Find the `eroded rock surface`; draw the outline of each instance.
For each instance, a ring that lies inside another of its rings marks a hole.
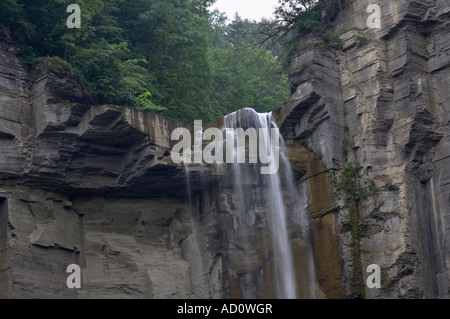
[[[18,61],[19,49],[4,29],[0,27],[0,298],[271,298],[275,296],[271,239],[267,224],[266,197],[255,184],[246,185],[254,194],[245,199],[248,210],[246,220],[239,217],[239,201],[228,178],[210,167],[192,168],[189,175],[170,159],[170,135],[174,128],[186,125],[149,113],[107,105],[94,105],[77,79],[59,65],[46,65],[30,75]],[[369,0],[347,0],[329,32],[341,40],[328,42],[311,34],[301,34],[290,68],[292,95],[288,102],[274,113],[288,142],[287,149],[296,177],[299,196],[297,203],[287,202],[289,238],[292,245],[297,277],[298,296],[309,296],[301,283],[310,275],[304,272],[312,257],[307,256],[297,211],[306,209],[309,213],[318,296],[332,298],[449,298],[450,245],[448,240],[450,225],[450,139],[449,116],[450,6],[446,0],[409,1],[381,1],[382,29],[368,29],[367,22]],[[354,187],[373,189],[356,202],[357,225],[348,220],[352,207],[338,188],[347,161],[359,168]],[[365,289],[366,266],[377,263],[382,268],[382,289]],[[83,290],[69,290],[66,285],[68,264],[79,264],[82,269]],[[252,247],[242,247],[243,235]],[[192,196],[188,197],[188,179]]]
[[[314,151],[323,154],[323,160],[327,168],[332,170],[334,177],[346,166],[347,160],[360,168],[358,186],[374,182],[378,191],[376,195],[365,198],[358,203],[359,219],[362,223],[359,253],[355,255],[353,235],[345,225],[349,215],[349,204],[335,195],[334,225],[330,231],[339,235],[345,293],[348,297],[391,298],[444,298],[449,296],[449,270],[448,216],[450,212],[450,152],[449,121],[450,107],[449,98],[450,70],[450,4],[446,0],[426,1],[380,1],[382,29],[369,29],[366,22],[369,15],[365,10],[373,1],[344,1],[343,9],[330,32],[341,39],[336,42],[326,42],[310,34],[298,38],[297,53],[290,66],[293,95],[278,113],[284,118],[284,135],[294,140],[306,140]],[[377,263],[382,269],[382,289],[365,289],[366,266]],[[316,209],[311,209],[310,212],[314,219]]]
[[[196,270],[201,259],[186,257],[201,255],[196,238],[200,235],[193,230],[186,198],[186,180],[183,169],[170,160],[170,132],[182,124],[164,118],[155,113],[143,113],[135,110],[105,105],[96,106],[84,91],[80,82],[63,68],[56,65],[45,65],[30,75],[20,63],[17,57],[19,50],[5,30],[0,28],[0,239],[0,297],[21,298],[210,298],[209,289],[202,267]],[[68,290],[66,267],[72,263],[82,266],[83,290]]]

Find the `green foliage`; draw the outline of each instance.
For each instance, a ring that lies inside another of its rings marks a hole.
[[[326,28],[322,21],[322,12],[323,8],[322,4],[323,0],[305,0],[301,1],[295,0],[279,0],[279,6],[275,12],[276,18],[274,22],[270,22],[266,28],[266,34],[276,43],[281,43],[281,53],[277,54],[284,63],[286,67],[296,52],[298,35],[310,32],[317,32],[322,33]]]
[[[51,66],[66,72],[67,73],[72,76],[80,76],[79,72],[72,67],[68,62],[64,60],[59,57],[55,56],[56,57],[41,57],[37,59],[36,60],[36,64],[35,71],[39,71],[40,70],[44,67]]]
[[[348,218],[345,224],[349,227],[354,243],[354,253],[357,260],[360,260],[360,255],[365,252],[361,247],[360,240],[366,236],[364,220],[359,217],[358,208],[361,201],[366,199],[370,196],[374,196],[379,192],[374,181],[370,180],[368,188],[367,183],[363,182],[360,172],[361,168],[349,162],[349,155],[353,142],[352,138],[348,135],[350,128],[348,124],[345,124],[344,129],[346,133],[343,138],[342,145],[343,154],[346,165],[339,173],[339,178],[333,178],[333,185],[335,189],[335,195],[337,195],[340,200],[343,196],[349,212]],[[344,107],[344,113],[348,113],[347,109]]]
[[[302,140],[299,141],[300,145],[304,147],[305,148],[309,149],[309,144],[307,140],[302,139]]]
[[[150,99],[153,95],[151,93],[147,91],[138,96],[137,99],[136,104],[139,105],[139,109],[143,111],[151,110],[162,111],[167,111],[167,108],[160,106],[155,105]]]
[[[322,10],[320,6],[315,6],[308,10],[302,12],[296,20],[295,27],[300,33],[304,33],[309,32],[314,30],[321,31],[325,30],[325,26],[322,22],[321,18]]]
[[[348,147],[350,146],[351,139],[350,138],[348,135],[345,135],[343,139],[343,144]]]
[[[339,36],[336,35],[329,32],[325,32],[323,35],[323,37],[325,41],[330,43],[335,44],[339,47],[338,48],[342,49],[343,45],[343,43]]]
[[[142,58],[130,58],[131,53],[126,43],[111,44],[103,40],[87,49],[82,48],[79,50],[73,63],[82,73],[93,91],[97,93],[97,98],[103,103],[132,106],[138,108],[142,107],[141,101],[138,97],[146,92],[157,93],[157,89],[153,86],[151,77],[146,68],[147,64],[146,60]]]
[[[276,11],[277,19],[279,21],[283,24],[286,29],[290,30],[295,29],[302,32],[306,31],[310,31],[315,29],[322,30],[323,26],[321,19],[324,1],[310,0],[305,0],[301,1],[295,0],[279,0],[279,6]]]
[[[188,122],[198,119],[210,121],[243,107],[251,107],[260,112],[270,111],[282,104],[289,95],[289,84],[280,64],[274,57],[277,47],[248,46],[253,43],[262,42],[267,37],[260,33],[261,24],[236,17],[227,26],[225,16],[217,11],[212,13],[207,10],[214,0],[76,0],[81,8],[82,29],[67,29],[66,22],[68,15],[65,8],[74,1],[66,0],[1,0],[0,5],[0,20],[13,31],[13,37],[22,44],[22,60],[30,69],[38,65],[41,57],[57,57],[51,63],[64,63],[82,78],[99,102],[133,107],[143,110],[157,110],[170,117]]]
[[[342,148],[344,158],[346,162],[348,161],[349,157],[350,150],[351,144],[351,140],[349,136],[347,135],[345,135],[343,139]]]
[[[343,222],[343,226],[350,232],[353,242],[353,255],[355,264],[359,269],[361,266],[361,255],[369,252],[361,247],[361,240],[366,237],[367,224],[365,220],[358,212],[361,201],[366,199],[370,196],[374,196],[378,193],[375,183],[372,179],[368,188],[363,186],[362,178],[360,172],[360,167],[348,162],[344,168],[339,173],[339,178],[333,178],[333,184],[337,195],[341,200],[341,196],[344,196],[345,203],[348,210],[348,214]]]
[[[343,228],[350,232],[353,242],[352,248],[355,268],[361,270],[362,272],[361,255],[366,252],[361,245],[361,241],[366,235],[366,229],[367,227],[364,218],[361,217],[358,212],[360,201],[367,197],[368,190],[362,187],[361,188],[360,180],[361,180],[359,172],[360,168],[348,162],[346,166],[340,173],[340,178],[334,178],[333,181],[336,193],[339,197],[343,194],[348,211],[348,214],[343,222]],[[363,278],[360,273],[358,276],[356,289],[358,289],[361,294],[364,294],[363,283]]]
[[[365,36],[358,36],[357,38],[358,44],[359,46],[363,46],[367,44],[371,41],[371,39]]]
[[[378,194],[379,193],[379,189],[377,187],[375,183],[375,181],[371,180],[370,179],[369,194],[372,196],[374,196]]]
[[[289,95],[287,78],[282,72],[281,66],[273,57],[270,52],[262,48],[241,47],[238,49],[233,48],[223,49],[216,49],[212,51],[214,61],[212,74],[214,79],[212,85],[214,94],[211,98],[211,102],[215,109],[219,110],[223,113],[229,113],[245,107],[252,108],[260,112],[268,112],[280,105],[279,102],[287,99]]]
[[[342,48],[342,42],[336,35],[330,34],[327,30],[329,25],[338,15],[342,8],[342,0],[279,0],[279,5],[276,11],[276,20],[271,26],[272,30],[271,37],[276,39],[276,41],[282,41],[284,50],[283,59],[287,66],[296,50],[296,46],[298,35],[311,32],[318,36],[322,36],[324,40],[330,43],[335,43],[340,48]]]
[[[346,167],[342,171],[342,175],[343,177],[342,182],[334,186],[338,192],[342,191],[344,193],[346,201],[354,201],[360,199],[360,188],[356,185],[355,181],[358,176],[358,169],[352,163],[348,163]]]

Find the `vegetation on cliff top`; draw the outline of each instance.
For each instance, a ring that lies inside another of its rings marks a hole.
[[[241,108],[249,107],[261,112],[270,111],[283,103],[289,94],[289,85],[280,63],[266,46],[249,46],[265,37],[259,32],[262,22],[244,20],[236,15],[230,24],[222,13],[208,9],[215,0],[23,0],[1,0],[0,5],[0,22],[10,28],[15,39],[20,42],[22,49],[22,60],[31,70],[42,57],[57,57],[67,62],[83,79],[99,103],[108,103],[144,109],[162,110],[164,115],[187,122],[199,119],[210,121]],[[66,12],[67,6],[74,2],[81,6],[81,29],[67,29],[66,21],[70,13]]]
[[[237,16],[229,23],[223,13],[208,10],[216,0],[75,0],[81,7],[81,29],[67,29],[67,6],[74,2],[70,0],[2,0],[0,4],[0,23],[7,25],[22,48],[22,60],[31,70],[44,57],[61,58],[82,78],[99,103],[105,103],[162,111],[165,116],[188,122],[198,119],[212,121],[241,108],[253,108],[259,112],[268,112],[281,105],[290,94],[289,84],[281,62],[288,61],[295,48],[294,41],[300,31],[324,31],[324,24],[333,17],[340,0],[280,0],[275,20],[259,22],[244,20]]]

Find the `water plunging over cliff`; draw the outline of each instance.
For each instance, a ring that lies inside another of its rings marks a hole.
[[[294,265],[293,248],[291,243],[286,202],[290,204],[290,209],[296,211],[297,219],[300,219],[301,236],[307,243],[309,225],[305,211],[299,211],[298,196],[290,163],[285,151],[284,140],[280,137],[279,143],[273,143],[270,129],[278,129],[271,113],[260,114],[252,109],[243,109],[225,117],[222,129],[225,140],[224,145],[234,145],[234,164],[220,164],[220,169],[228,181],[219,187],[221,194],[232,192],[233,227],[235,231],[233,245],[238,246],[239,256],[234,258],[241,264],[241,271],[240,276],[244,277],[245,286],[243,294],[244,298],[255,298],[260,296],[258,289],[262,280],[273,282],[273,296],[283,299],[293,299],[299,297],[297,284],[299,276],[295,271],[310,274],[299,284],[308,287],[300,290],[308,292],[303,297],[313,298],[315,286],[313,261],[311,256],[307,251],[300,265]],[[267,155],[274,160],[273,153],[279,153],[279,169],[275,174],[267,175],[261,174],[261,163],[255,164],[249,164],[248,147],[239,147],[238,138],[234,131],[239,128],[245,130],[252,128],[267,131],[269,135],[266,141],[259,139],[259,148],[266,145]],[[256,228],[263,229],[268,247],[272,253],[269,263],[273,265],[266,269],[267,274],[254,269],[254,256],[260,248],[254,235]],[[239,156],[246,159],[245,164],[239,164],[237,160]],[[186,173],[189,181],[189,166],[185,165]],[[201,131],[194,134],[196,141],[201,135]],[[208,178],[202,174],[205,170],[201,169],[201,180]],[[310,269],[297,269],[305,266]]]
[[[236,160],[233,166],[235,191],[239,200],[239,210],[242,220],[246,219],[248,210],[245,204],[245,200],[250,196],[251,189],[245,186],[259,182],[266,200],[266,205],[269,210],[270,216],[268,216],[273,242],[275,273],[276,292],[278,298],[288,299],[292,299],[296,298],[296,284],[294,267],[292,254],[292,250],[289,240],[286,217],[286,213],[281,185],[282,173],[279,172],[271,175],[259,176],[258,171],[248,164],[238,164]],[[276,126],[271,113],[259,114],[251,109],[244,109],[226,116],[224,120],[225,129],[248,128],[255,128],[257,129],[266,128],[270,129]],[[280,160],[285,176],[286,181],[292,181],[292,175],[289,163],[281,146],[278,151],[275,145],[270,145],[270,139],[268,139],[268,151],[280,153]],[[286,187],[290,188],[291,195],[294,195],[293,182]],[[235,142],[235,154],[246,150],[239,149]]]
[[[306,212],[299,204],[299,196],[290,163],[286,153],[283,138],[274,135],[278,128],[271,113],[260,114],[252,109],[243,109],[224,117],[222,129],[224,139],[223,144],[218,143],[217,148],[233,148],[234,161],[227,158],[227,164],[218,164],[219,181],[216,185],[220,197],[225,197],[230,205],[217,209],[226,211],[232,218],[232,222],[220,225],[228,235],[224,240],[226,245],[230,246],[226,251],[232,251],[230,259],[236,270],[231,276],[239,277],[237,284],[244,298],[259,298],[267,295],[283,299],[293,299],[301,297],[315,298],[315,288],[314,267],[309,245],[309,224]],[[246,132],[255,129],[259,132],[259,154],[267,152],[267,158],[278,161],[276,174],[262,174],[261,167],[271,166],[270,162],[266,164],[258,163],[254,164],[250,159],[250,136],[243,142],[236,132],[239,128]],[[203,164],[191,171],[192,166],[185,165],[187,182],[191,183],[191,175],[196,170],[205,191],[205,180],[211,180],[207,173],[212,171]],[[199,146],[203,137],[203,131],[196,131],[193,138],[197,146],[193,154],[202,150]],[[294,257],[293,239],[297,235],[305,242]],[[189,198],[191,209],[193,198],[191,192],[192,188],[188,185]],[[269,251],[268,255],[261,260],[261,250]],[[266,138],[261,137],[261,131],[268,132]],[[289,219],[295,218],[295,222]]]

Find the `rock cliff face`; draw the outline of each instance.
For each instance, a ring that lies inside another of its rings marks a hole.
[[[190,277],[189,264],[183,256],[177,241],[192,233],[190,222],[185,220],[187,208],[184,189],[185,179],[184,172],[170,161],[170,132],[180,124],[151,113],[144,114],[130,109],[122,109],[112,106],[92,106],[92,102],[83,92],[77,80],[60,67],[42,68],[35,74],[29,75],[16,58],[18,50],[3,28],[0,33],[0,88],[1,92],[0,123],[0,202],[1,208],[0,297],[75,297],[143,297],[168,298],[209,297],[204,281]],[[83,267],[83,291],[67,290],[65,268],[72,263]],[[192,243],[183,253],[191,255],[200,255],[199,247]]]
[[[186,125],[149,113],[107,105],[94,105],[76,78],[59,65],[46,65],[30,75],[18,61],[19,49],[4,29],[0,27],[0,298],[237,298],[271,298],[276,295],[273,280],[273,256],[263,194],[258,191],[258,185],[244,185],[254,190],[246,204],[250,209],[247,239],[254,244],[251,250],[241,246],[243,231],[236,218],[239,203],[229,178],[207,168],[202,174],[193,167],[187,179],[184,168],[171,162],[171,132],[177,127]],[[299,198],[296,208],[288,201],[289,238],[293,248],[299,296],[311,297],[304,283],[311,276],[305,270],[311,258],[299,227],[297,212],[301,208],[309,213],[318,296],[332,298],[450,298],[450,244],[447,240],[450,227],[450,92],[450,6],[446,0],[417,0],[380,1],[382,29],[368,29],[367,24],[369,0],[347,0],[329,33],[339,40],[330,43],[312,34],[301,35],[290,68],[292,94],[290,100],[274,113],[280,123],[296,178]],[[69,290],[66,285],[66,267],[76,263],[82,267],[82,290]],[[365,285],[367,265],[378,264],[382,270],[382,289],[368,289]]]
[[[290,66],[293,95],[278,113],[284,118],[283,130],[285,136],[293,140],[306,139],[312,149],[323,154],[323,162],[336,178],[334,185],[334,203],[329,210],[335,217],[316,217],[316,208],[310,208],[311,215],[317,224],[331,218],[329,232],[338,234],[342,269],[342,283],[346,297],[365,296],[369,298],[420,298],[449,297],[449,251],[450,177],[449,97],[450,73],[450,4],[446,0],[426,1],[380,1],[382,29],[368,29],[366,21],[370,14],[365,11],[373,1],[344,1],[342,11],[329,32],[338,39],[334,42],[325,42],[311,34],[298,38],[297,51]],[[352,206],[339,191],[341,172],[349,161],[359,171],[354,182],[356,189],[372,184],[373,194],[363,196],[355,202],[359,234],[355,236],[349,223],[352,213]],[[376,263],[382,268],[382,288],[373,290],[365,288],[366,267]]]

